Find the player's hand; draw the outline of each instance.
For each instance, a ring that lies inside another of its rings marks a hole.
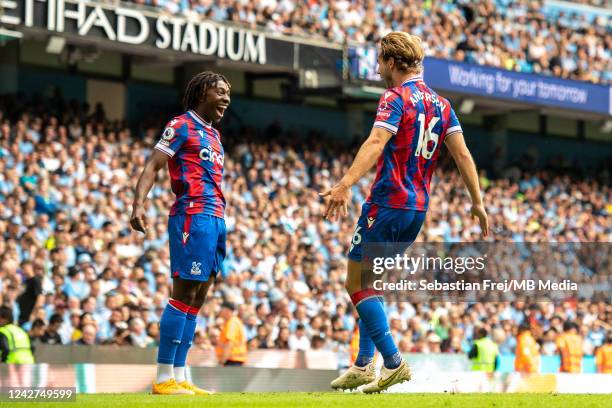
[[[146,234],[147,228],[144,209],[142,205],[134,205],[132,210],[132,214],[130,218],[130,224],[132,228],[136,231],[142,232],[142,233]]]
[[[328,197],[327,206],[324,216],[327,220],[335,221],[338,216],[345,217],[348,213],[348,204],[350,199],[351,193],[350,187],[344,183],[340,182],[330,189],[319,194],[319,196],[324,198]]]
[[[488,216],[482,204],[472,205],[471,212],[472,218],[477,217],[479,221],[482,232],[483,237],[487,238],[489,231]]]

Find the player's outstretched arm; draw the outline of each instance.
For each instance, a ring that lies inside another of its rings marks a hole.
[[[367,140],[361,146],[351,166],[341,181],[350,187],[362,178],[372,167],[376,162],[382,153],[386,144],[394,134],[383,128],[374,127],[371,132]]]
[[[324,216],[329,219],[335,220],[337,213],[343,216],[348,215],[348,202],[350,198],[350,190],[351,186],[364,176],[367,172],[376,162],[382,153],[385,146],[393,134],[387,130],[379,127],[374,127],[366,141],[361,146],[350,168],[340,182],[330,189],[324,192],[320,193],[320,197],[329,197],[329,199]]]
[[[469,192],[472,202],[472,216],[478,217],[480,224],[483,236],[487,238],[489,229],[488,222],[488,218],[482,202],[480,191],[479,181],[476,166],[470,153],[465,143],[464,137],[462,132],[458,132],[452,134],[445,138],[445,143],[453,158],[459,170],[463,180]]]
[[[154,148],[151,155],[148,159],[136,185],[132,210],[132,214],[130,218],[130,225],[134,230],[146,233],[147,228],[144,209],[144,202],[150,190],[154,183],[157,174],[160,169],[165,166],[169,158],[168,155]]]

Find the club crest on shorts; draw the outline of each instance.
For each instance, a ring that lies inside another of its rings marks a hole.
[[[185,232],[183,232],[183,243],[186,243],[189,235],[189,233]]]
[[[193,275],[201,275],[201,273],[202,273],[200,268],[201,264],[200,262],[194,262],[196,261],[192,262],[192,267],[190,273]]]
[[[368,216],[367,221],[368,228],[372,228],[371,227],[375,221],[375,218],[373,217],[369,217]]]

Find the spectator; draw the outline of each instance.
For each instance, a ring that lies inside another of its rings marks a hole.
[[[246,360],[247,342],[243,324],[239,317],[234,314],[235,310],[234,304],[225,301],[221,306],[221,310],[219,314],[220,318],[223,319],[223,326],[216,351],[219,364],[226,366],[240,366],[244,364]]]
[[[30,316],[34,307],[42,305],[44,300],[42,296],[42,281],[41,276],[35,275],[34,266],[31,261],[24,261],[21,265],[21,269],[24,279],[24,290],[18,298],[17,302],[19,305],[20,314],[19,319],[19,325],[22,325],[30,319]]]
[[[370,2],[333,2],[323,1],[316,4],[292,1],[264,2],[247,6],[248,12],[238,0],[232,0],[223,4],[216,2],[190,2],[188,7],[180,7],[177,1],[158,2],[156,6],[167,12],[188,15],[191,19],[211,18],[218,21],[227,21],[271,32],[339,43],[375,44],[389,31],[405,31],[421,36],[425,42],[427,56],[450,59],[483,65],[490,65],[514,71],[531,72],[608,84],[611,79],[609,16],[604,13],[591,13],[567,3],[561,8],[548,6],[547,2],[520,0],[487,2],[483,0],[443,2],[432,2],[424,6],[417,2],[389,2],[382,5]],[[606,5],[602,0],[598,6]],[[575,17],[568,19],[567,14]]]
[[[440,353],[441,351],[441,341],[440,336],[438,336],[435,332],[431,331],[426,335],[427,347],[425,351],[424,349],[424,352],[431,353]]]
[[[150,322],[147,326],[147,334],[153,341],[152,347],[153,346],[157,346],[159,343],[159,324],[156,322]]]
[[[557,354],[557,349],[556,340],[557,334],[556,329],[552,328],[546,331],[545,330],[542,340],[542,344],[541,348],[542,352],[542,355],[552,356]]]
[[[146,331],[146,327],[144,321],[140,318],[134,318],[130,321],[129,325],[131,344],[140,347],[146,347],[150,346],[154,344],[154,340],[148,335]]]
[[[278,335],[274,343],[274,348],[277,349],[282,349],[287,350],[292,349],[291,346],[291,337],[289,328],[285,326],[280,328]]]
[[[33,320],[33,322],[30,330],[28,334],[29,334],[30,340],[32,347],[42,343],[42,339],[45,334],[45,324],[44,320],[40,319]]]
[[[132,345],[131,341],[132,339],[130,335],[132,333],[128,330],[128,326],[126,322],[121,322],[117,325],[115,333],[113,337],[110,341],[110,345],[111,344],[119,346],[123,346]]]
[[[256,339],[258,343],[258,348],[263,349],[273,348],[270,345],[270,334],[268,328],[265,324],[262,324],[258,326]]]
[[[63,323],[63,319],[61,315],[57,314],[53,314],[50,319],[48,327],[46,328],[45,332],[41,338],[41,342],[44,344],[61,344],[63,343],[59,332]]]
[[[303,324],[298,324],[295,333],[290,335],[288,342],[289,349],[294,350],[307,351],[310,347],[310,340],[306,335],[305,328]]]
[[[97,344],[97,338],[96,340],[97,332],[95,325],[89,323],[82,326],[82,336],[74,343],[80,345],[93,345]]]
[[[403,354],[408,353],[412,350],[413,346],[413,345],[410,339],[406,337],[404,337],[399,341],[398,346],[398,348],[399,352]]]

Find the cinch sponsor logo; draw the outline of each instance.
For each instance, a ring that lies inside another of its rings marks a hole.
[[[390,115],[390,111],[380,110],[378,112],[378,118],[382,120],[386,120],[389,119]]]
[[[216,152],[209,146],[207,146],[200,151],[199,156],[203,161],[208,161],[219,164],[219,165],[223,166],[224,160],[224,155],[220,154]]]

